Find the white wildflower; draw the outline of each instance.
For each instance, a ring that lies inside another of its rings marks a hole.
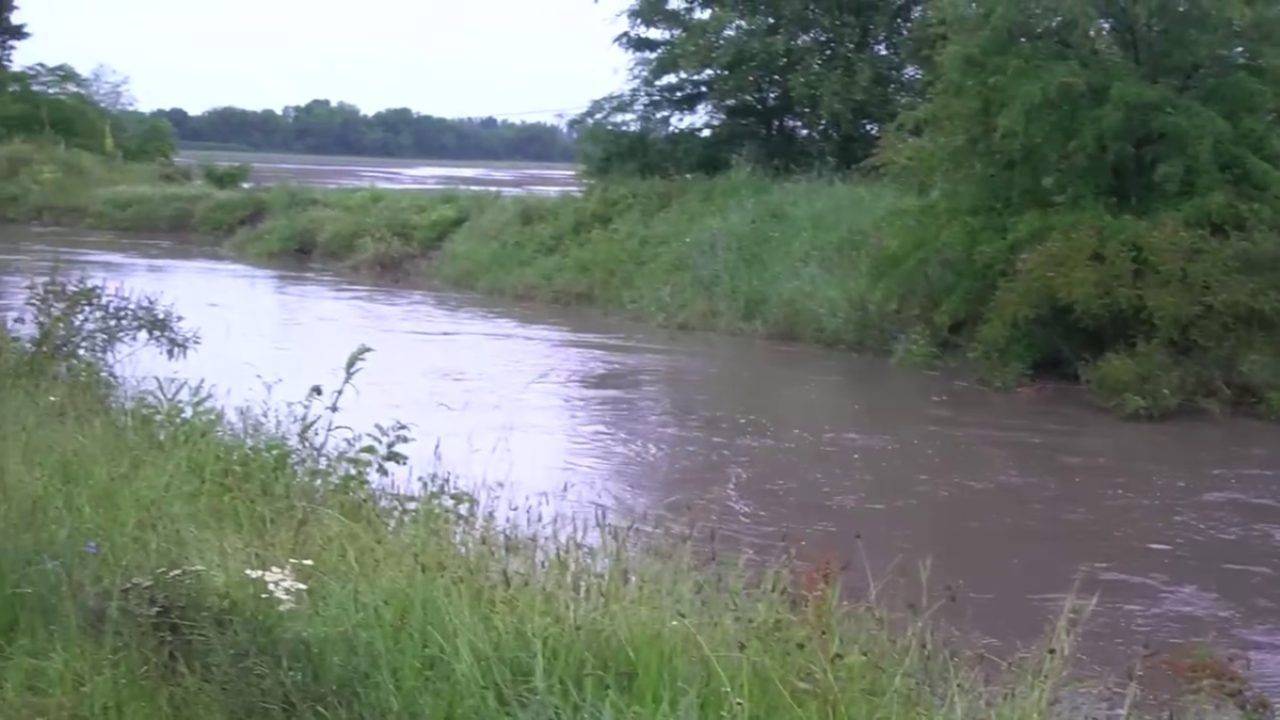
[[[296,607],[296,597],[299,593],[308,589],[307,585],[299,581],[294,575],[292,567],[271,566],[265,570],[251,569],[245,569],[245,575],[251,578],[263,581],[267,587],[267,593],[260,594],[262,598],[275,599],[280,610],[288,610]],[[290,564],[299,564],[312,565],[311,561],[295,561],[290,559]]]

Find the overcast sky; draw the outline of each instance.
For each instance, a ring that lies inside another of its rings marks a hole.
[[[626,24],[618,16],[627,0],[224,0],[18,0],[17,20],[27,23],[32,37],[17,47],[18,64],[67,62],[84,72],[103,62],[131,78],[133,92],[142,110],[178,106],[195,112],[222,105],[275,109],[317,98],[348,101],[369,112],[390,107],[409,107],[421,112],[450,117],[500,115],[551,110],[575,110],[623,85],[627,58],[611,42]],[[552,113],[536,113],[526,119],[548,119]]]

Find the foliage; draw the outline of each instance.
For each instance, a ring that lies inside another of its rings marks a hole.
[[[112,130],[118,150],[122,159],[133,162],[166,161],[176,155],[176,145],[173,130],[164,120],[151,117],[135,111],[121,111],[112,117]]]
[[[114,191],[117,186],[128,185],[146,187],[156,183],[165,171],[165,166],[120,163],[89,152],[70,150],[41,143],[22,142],[0,145],[0,219],[12,221],[38,221],[77,224],[85,221],[98,192]]]
[[[0,90],[0,142],[36,138],[64,143],[69,147],[108,155],[114,151],[107,114],[86,95],[83,78],[71,67],[64,65],[35,65],[20,71],[6,72],[4,86]]]
[[[0,85],[0,142],[22,139],[36,139],[130,161],[169,160],[175,151],[172,129],[163,121],[128,109],[126,105],[109,108],[98,103],[99,96],[117,103],[127,102],[119,95],[128,91],[122,87],[101,87],[103,83],[119,83],[125,81],[83,77],[71,66],[37,64],[18,71],[6,72]]]
[[[667,174],[723,171],[736,162],[774,170],[849,169],[869,157],[883,128],[893,120],[902,104],[917,93],[918,77],[908,57],[910,34],[923,8],[923,0],[734,0],[635,0],[628,12],[629,28],[617,41],[633,58],[633,84],[625,92],[602,99],[577,121],[583,128],[583,158],[595,174]]]
[[[151,296],[130,296],[119,290],[110,290],[101,284],[84,279],[65,281],[55,277],[30,286],[25,312],[13,320],[24,352],[34,360],[56,363],[62,366],[87,364],[92,372],[111,373],[112,363],[122,349],[156,348],[170,359],[182,358],[198,344],[198,334],[182,329],[180,316]]]
[[[282,113],[271,110],[254,111],[225,106],[194,115],[178,108],[156,111],[153,116],[169,122],[184,145],[196,147],[243,149],[334,155],[452,159],[552,161],[566,161],[574,159],[572,137],[554,124],[499,121],[493,118],[449,119],[420,114],[406,108],[391,108],[367,116],[350,104],[315,99],[305,105],[285,107]]]
[[[84,83],[87,94],[95,104],[113,115],[135,110],[136,102],[130,89],[130,78],[107,65],[99,64],[87,76]]]
[[[0,0],[0,74],[4,74],[11,65],[13,48],[16,44],[29,37],[25,24],[14,22],[13,15],[17,9],[16,0]]]
[[[201,166],[201,173],[204,181],[215,188],[224,190],[242,187],[250,179],[252,172],[252,167],[246,163],[232,164],[220,164],[208,163]]]
[[[393,436],[381,451],[344,443],[314,444],[322,460],[313,463],[292,438],[309,427],[285,418],[223,415],[199,391],[138,394],[123,401],[86,376],[59,376],[7,353],[0,358],[0,521],[5,530],[5,552],[0,555],[0,702],[13,717],[372,718],[1000,717],[1015,720],[1047,717],[1063,682],[1073,638],[1070,624],[1060,624],[1047,650],[1018,658],[1004,676],[989,682],[938,638],[925,620],[892,617],[875,605],[840,601],[836,585],[805,583],[800,569],[784,561],[748,570],[730,562],[710,562],[688,541],[654,532],[650,537],[608,524],[555,523],[537,536],[516,529],[440,480],[425,479],[419,497],[405,499],[350,479],[362,469],[402,472]],[[363,350],[348,362],[343,387],[356,375]],[[341,389],[324,401],[335,413]]]
[[[435,251],[469,219],[472,208],[493,201],[487,198],[467,198],[459,194],[434,194],[429,196],[372,190],[281,195],[262,224],[246,228],[233,239],[233,244],[251,254],[269,256],[295,254],[345,262],[360,268],[392,272],[404,272],[412,261],[422,259]]]
[[[931,29],[939,38],[927,101],[906,117],[882,161],[925,199],[917,211],[904,216],[876,274],[906,320],[942,342],[967,343],[1002,378],[1040,371],[1086,378],[1105,402],[1144,415],[1165,413],[1188,401],[1261,407],[1278,389],[1273,380],[1248,368],[1280,360],[1280,164],[1280,17],[1264,3],[1242,0],[1065,4],[1050,0],[945,1],[938,4]]]

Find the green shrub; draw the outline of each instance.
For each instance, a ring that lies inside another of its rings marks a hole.
[[[315,253],[320,245],[320,239],[326,227],[330,227],[342,217],[332,209],[321,207],[310,207],[279,215],[270,215],[260,224],[242,229],[232,240],[232,246],[251,255],[267,258],[294,255],[309,256]]]
[[[218,192],[207,196],[196,209],[193,221],[193,228],[200,233],[221,237],[231,236],[242,228],[258,223],[266,216],[268,199],[261,193],[235,190]]]
[[[899,180],[922,195],[921,206],[896,218],[872,274],[900,321],[948,345],[967,346],[1001,379],[1044,373],[1074,378],[1092,366],[1100,398],[1142,414],[1163,413],[1183,403],[1233,403],[1256,408],[1279,387],[1244,367],[1259,339],[1280,337],[1280,137],[1274,127],[1280,100],[1280,15],[1252,11],[1247,0],[1208,0],[1154,4],[1141,24],[1115,4],[1083,4],[1066,13],[1058,0],[981,0],[939,3],[931,19],[938,31],[928,100],[905,119],[880,159]],[[1150,366],[1178,372],[1153,393]],[[1128,392],[1120,385],[1125,377],[1136,383]]]
[[[1186,402],[1189,382],[1182,364],[1167,351],[1153,345],[1144,345],[1132,350],[1111,353],[1083,369],[1085,383],[1093,397],[1100,403],[1124,416],[1140,418],[1154,418],[1172,413]]]
[[[201,171],[204,181],[215,188],[224,190],[239,189],[249,181],[252,173],[252,167],[247,164],[217,164],[207,163],[201,166]]]
[[[166,186],[148,185],[111,187],[92,193],[85,222],[95,227],[113,230],[168,232],[192,231],[199,208],[210,200],[212,190],[197,186]]]
[[[121,163],[87,152],[38,143],[8,143],[0,146],[0,219],[62,223],[77,223],[83,221],[93,194],[99,188],[120,184],[154,182],[155,174],[152,168],[128,163]]]
[[[172,184],[185,184],[194,181],[194,173],[191,165],[172,162],[173,161],[161,161],[156,163],[158,170],[157,174],[160,182]]]

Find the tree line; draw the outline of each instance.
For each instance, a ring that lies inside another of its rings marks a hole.
[[[481,160],[568,161],[574,160],[574,139],[567,130],[554,124],[541,122],[512,122],[491,118],[448,119],[414,112],[407,108],[393,108],[366,115],[351,104],[318,99],[302,105],[285,107],[282,112],[223,107],[196,114],[177,108],[152,112],[153,117],[165,119],[173,128],[180,143],[192,146],[237,148],[250,150],[389,157]]]

